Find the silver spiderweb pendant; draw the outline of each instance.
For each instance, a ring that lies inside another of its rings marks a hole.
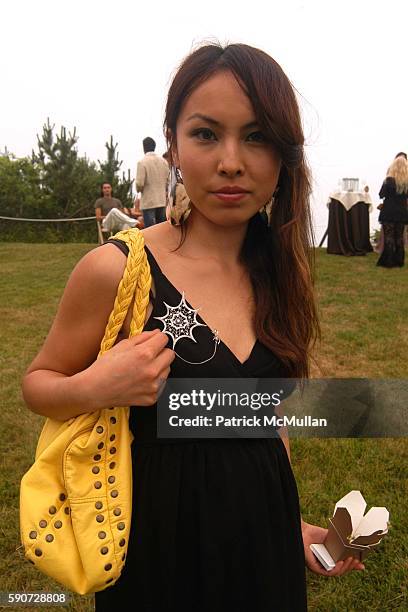
[[[193,330],[200,326],[209,327],[205,324],[197,321],[197,317],[198,309],[194,309],[188,306],[185,299],[185,295],[183,291],[180,303],[176,307],[163,302],[167,310],[166,314],[162,317],[153,317],[163,322],[164,326],[162,331],[168,335],[171,339],[173,344],[173,351],[178,341],[183,338],[187,338],[197,342],[193,335]],[[215,343],[214,351],[212,356],[204,361],[200,362],[192,362],[188,361],[182,357],[175,351],[177,356],[185,362],[196,365],[207,362],[214,356],[220,341],[217,330],[213,330],[213,339]]]

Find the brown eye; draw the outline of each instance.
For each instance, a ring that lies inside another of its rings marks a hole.
[[[198,128],[192,132],[192,135],[197,137],[198,139],[199,140],[204,141],[208,141],[215,140],[215,135],[213,131],[208,128]]]
[[[253,132],[247,136],[247,140],[248,140],[251,142],[263,143],[267,140],[265,136],[262,132],[258,131],[254,132]]]

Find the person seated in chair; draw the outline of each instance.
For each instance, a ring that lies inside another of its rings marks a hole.
[[[133,207],[129,209],[129,213],[132,218],[137,220],[139,224],[138,225],[138,229],[143,229],[144,227],[144,223],[142,211],[140,209],[140,197],[136,196],[134,200]]]
[[[129,209],[123,207],[122,203],[119,199],[112,197],[112,185],[108,182],[104,182],[101,187],[101,197],[96,200],[95,205],[95,212],[97,221],[102,223],[103,230],[110,231],[117,231],[136,227],[139,223],[137,219],[131,219]]]

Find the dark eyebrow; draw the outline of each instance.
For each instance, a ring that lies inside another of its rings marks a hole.
[[[221,123],[214,119],[208,116],[204,115],[200,113],[195,113],[186,119],[189,121],[195,119],[200,119],[212,125],[216,126],[220,126],[222,124]],[[258,127],[258,125],[259,125],[257,121],[253,121],[243,126],[243,129],[249,129],[254,127]]]

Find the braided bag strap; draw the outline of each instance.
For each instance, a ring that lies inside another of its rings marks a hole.
[[[143,330],[145,315],[148,304],[151,285],[150,268],[144,248],[144,239],[142,233],[136,229],[120,231],[111,239],[121,240],[126,243],[129,249],[126,267],[122,278],[119,284],[114,306],[109,318],[101,344],[99,356],[104,353],[112,347],[122,326],[132,300],[134,298],[133,312],[130,329],[130,336],[138,335]]]

